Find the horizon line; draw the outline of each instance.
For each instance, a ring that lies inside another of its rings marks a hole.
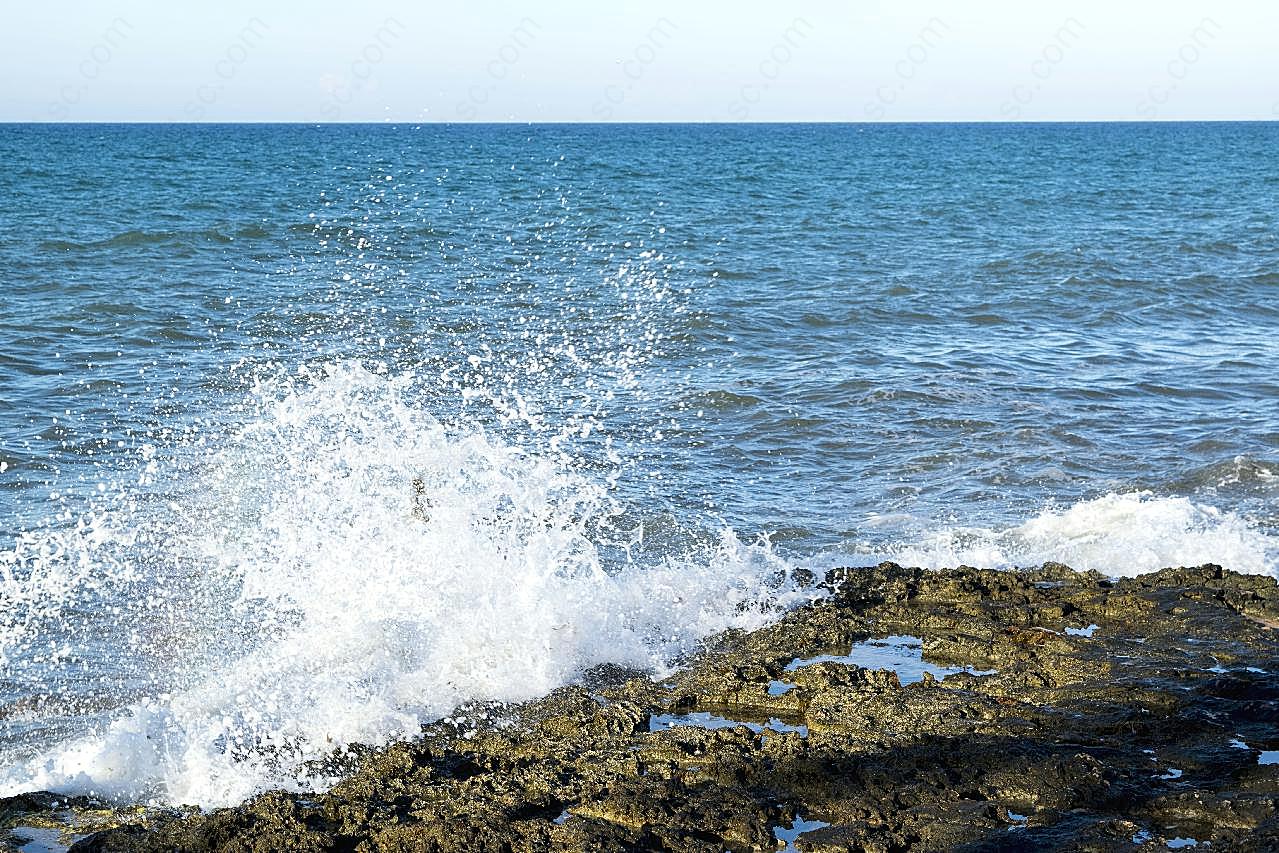
[[[77,121],[0,119],[0,126],[83,126],[87,125],[214,126],[240,125],[251,126],[447,126],[543,126],[552,125],[575,126],[708,125],[719,126],[813,125],[858,126],[943,125],[1076,125],[1081,124],[1114,125],[1223,124],[1279,124],[1279,118],[1251,118],[1203,119],[1048,119],[1011,121],[1002,119],[929,119],[886,121],[822,119],[740,121],[707,119],[697,120],[662,119],[629,121],[600,121],[553,119],[518,121],[374,120],[360,121],[244,120],[209,121],[108,119]]]

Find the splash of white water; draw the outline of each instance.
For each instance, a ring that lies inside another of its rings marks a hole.
[[[170,606],[206,608],[198,617],[168,622],[163,634],[176,664],[173,690],[142,697],[95,731],[67,739],[3,772],[0,792],[45,789],[208,806],[234,803],[270,786],[307,790],[328,784],[309,767],[347,745],[404,738],[467,699],[515,701],[545,693],[603,662],[657,670],[707,636],[729,627],[755,628],[802,594],[779,585],[787,567],[766,545],[745,546],[729,532],[705,550],[645,563],[604,560],[601,548],[624,540],[609,479],[580,471],[568,454],[517,447],[483,432],[445,427],[413,400],[410,377],[393,378],[347,363],[283,383],[262,383],[254,394],[254,415],[200,462],[198,494],[165,507],[160,520],[138,526],[139,510],[93,515],[76,530],[9,555],[4,583],[13,600],[45,608],[44,618],[8,626],[7,648],[22,648],[23,634],[67,614],[67,602],[106,598],[138,579],[138,538],[165,547],[177,566],[153,592]]]
[[[1096,570],[1112,576],[1132,576],[1171,566],[1216,563],[1243,573],[1279,575],[1279,541],[1238,515],[1183,497],[1156,496],[1148,491],[1106,495],[1077,503],[1063,510],[1048,508],[1024,523],[1008,529],[949,526],[933,529],[898,546],[881,549],[877,555],[906,564],[937,568],[965,564],[986,567],[1032,566],[1055,560],[1081,570]]]

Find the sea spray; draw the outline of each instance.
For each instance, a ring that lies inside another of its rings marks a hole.
[[[431,410],[435,385],[375,363],[329,362],[294,368],[260,367],[220,429],[209,423],[167,448],[143,445],[128,475],[79,503],[58,495],[57,524],[26,532],[0,560],[6,618],[0,640],[9,675],[31,699],[5,712],[6,726],[31,728],[25,751],[10,745],[0,789],[7,793],[43,788],[135,801],[225,806],[270,787],[318,791],[334,781],[323,763],[352,744],[413,737],[422,724],[472,700],[515,701],[540,695],[605,662],[659,673],[718,630],[757,627],[812,594],[790,583],[792,565],[763,541],[747,545],[729,530],[693,532],[679,549],[645,549],[644,518],[618,496],[622,458],[581,419],[557,431],[535,429],[516,406],[482,419],[482,394],[440,419]],[[1188,499],[1134,493],[1094,498],[1005,529],[937,527],[873,553],[918,566],[1029,565],[1052,559],[1113,574],[1133,574],[1170,564],[1216,561],[1243,571],[1274,572],[1276,543],[1240,517]],[[853,562],[867,554],[856,550],[825,556],[831,562]]]
[[[253,396],[256,414],[200,462],[205,491],[191,505],[166,504],[168,523],[180,533],[167,541],[186,565],[205,569],[185,576],[204,612],[186,637],[164,632],[172,689],[140,699],[90,732],[50,747],[7,770],[4,791],[49,788],[111,797],[210,806],[234,803],[270,786],[309,791],[332,781],[307,769],[352,743],[378,743],[414,735],[420,725],[469,700],[515,701],[540,695],[605,662],[659,672],[704,637],[730,627],[755,628],[807,593],[790,587],[788,565],[765,544],[744,545],[729,531],[709,546],[644,562],[602,558],[601,546],[641,533],[617,528],[620,511],[607,480],[565,464],[563,457],[505,443],[492,435],[444,425],[412,399],[412,378],[382,375],[357,364],[333,364],[275,384],[259,382]],[[65,601],[83,587],[112,600],[139,574],[136,562],[98,562],[99,543],[108,533],[83,533],[61,562],[90,569],[56,576]],[[182,594],[170,587],[165,598],[180,609]],[[38,596],[52,589],[47,571]]]
[[[908,531],[868,548],[857,544],[827,559],[888,559],[908,565],[938,568],[962,565],[998,568],[1037,566],[1047,561],[1061,562],[1082,571],[1095,570],[1113,576],[1133,576],[1170,566],[1215,563],[1242,573],[1279,575],[1279,540],[1243,516],[1185,497],[1160,496],[1144,492],[1109,493],[1062,508],[1049,506],[1024,523],[1004,528],[936,524],[907,517],[885,520],[881,528],[890,524]]]

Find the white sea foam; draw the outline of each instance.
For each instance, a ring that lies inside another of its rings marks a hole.
[[[569,454],[532,452],[478,431],[452,430],[431,416],[406,393],[411,382],[346,364],[257,392],[252,416],[200,465],[202,493],[165,511],[166,545],[202,571],[168,581],[189,585],[204,613],[205,634],[169,637],[180,683],[171,693],[143,698],[94,732],[73,738],[3,771],[0,793],[39,789],[208,806],[236,803],[265,788],[315,789],[329,782],[304,767],[344,746],[413,736],[422,724],[469,700],[519,700],[534,697],[574,679],[592,665],[609,662],[658,671],[700,639],[729,627],[754,628],[801,595],[778,585],[786,565],[764,545],[745,545],[729,532],[704,550],[640,564],[603,560],[601,546],[625,534],[611,527],[617,511],[607,477],[589,476],[568,463]],[[90,589],[101,593],[137,574],[137,562],[100,559],[126,527],[105,516],[55,546],[27,543],[25,553],[48,552],[35,562],[10,554],[6,590],[56,620],[60,606]],[[9,625],[9,649],[17,648],[33,623]],[[211,638],[223,652],[210,657]]]
[[[1106,495],[1077,503],[1065,509],[1049,508],[1020,525],[1004,529],[976,527],[941,526],[904,540],[901,544],[875,549],[876,556],[910,565],[938,568],[964,564],[985,567],[1035,566],[1051,560],[1082,570],[1096,570],[1111,576],[1132,576],[1171,566],[1216,563],[1243,573],[1279,575],[1279,540],[1238,515],[1183,497],[1156,496],[1148,491]]]
[[[269,787],[314,791],[333,781],[314,765],[351,743],[378,743],[414,735],[423,724],[470,700],[516,701],[542,695],[599,663],[616,663],[659,672],[703,638],[729,627],[755,628],[810,594],[787,586],[789,564],[764,544],[744,544],[726,530],[714,544],[639,562],[626,557],[640,532],[623,529],[616,491],[616,453],[582,465],[572,437],[587,435],[576,421],[557,434],[524,431],[524,442],[436,420],[413,378],[341,363],[291,377],[269,376],[229,418],[235,429],[193,433],[169,472],[156,448],[145,447],[128,485],[102,495],[83,513],[61,510],[57,526],[26,533],[0,560],[0,659],[40,677],[89,652],[94,632],[125,628],[98,651],[130,656],[161,671],[146,694],[87,732],[81,728],[34,756],[22,755],[0,773],[0,795],[37,789],[206,806],[233,804]],[[1188,499],[1134,493],[1110,495],[1051,510],[1008,529],[941,526],[856,554],[924,566],[1029,566],[1052,560],[1113,575],[1132,575],[1170,565],[1218,562],[1239,571],[1275,574],[1279,543],[1240,517]],[[913,521],[897,515],[871,527],[884,543]],[[185,481],[176,494],[162,493],[173,477]]]

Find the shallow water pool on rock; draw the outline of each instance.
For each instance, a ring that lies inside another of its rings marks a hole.
[[[782,853],[797,853],[798,849],[795,845],[795,841],[803,834],[829,827],[829,823],[817,820],[806,820],[797,816],[790,827],[779,826],[774,828],[773,832],[778,841],[786,843]]]
[[[680,726],[686,726],[713,730],[745,727],[757,733],[762,733],[767,730],[779,733],[797,733],[806,738],[809,733],[808,727],[802,724],[794,725],[786,723],[775,717],[769,718],[767,722],[746,721],[727,718],[706,712],[695,712],[686,714],[654,714],[649,717],[649,732],[663,731]]]
[[[926,663],[923,659],[923,643],[919,637],[904,635],[893,635],[878,639],[871,639],[853,644],[848,655],[821,655],[806,659],[797,658],[784,668],[789,672],[819,663],[834,663],[851,664],[869,670],[891,670],[897,674],[901,683],[905,685],[923,681],[926,672],[939,679],[955,674],[988,675],[994,674],[997,670],[980,670],[970,667],[949,667]]]

